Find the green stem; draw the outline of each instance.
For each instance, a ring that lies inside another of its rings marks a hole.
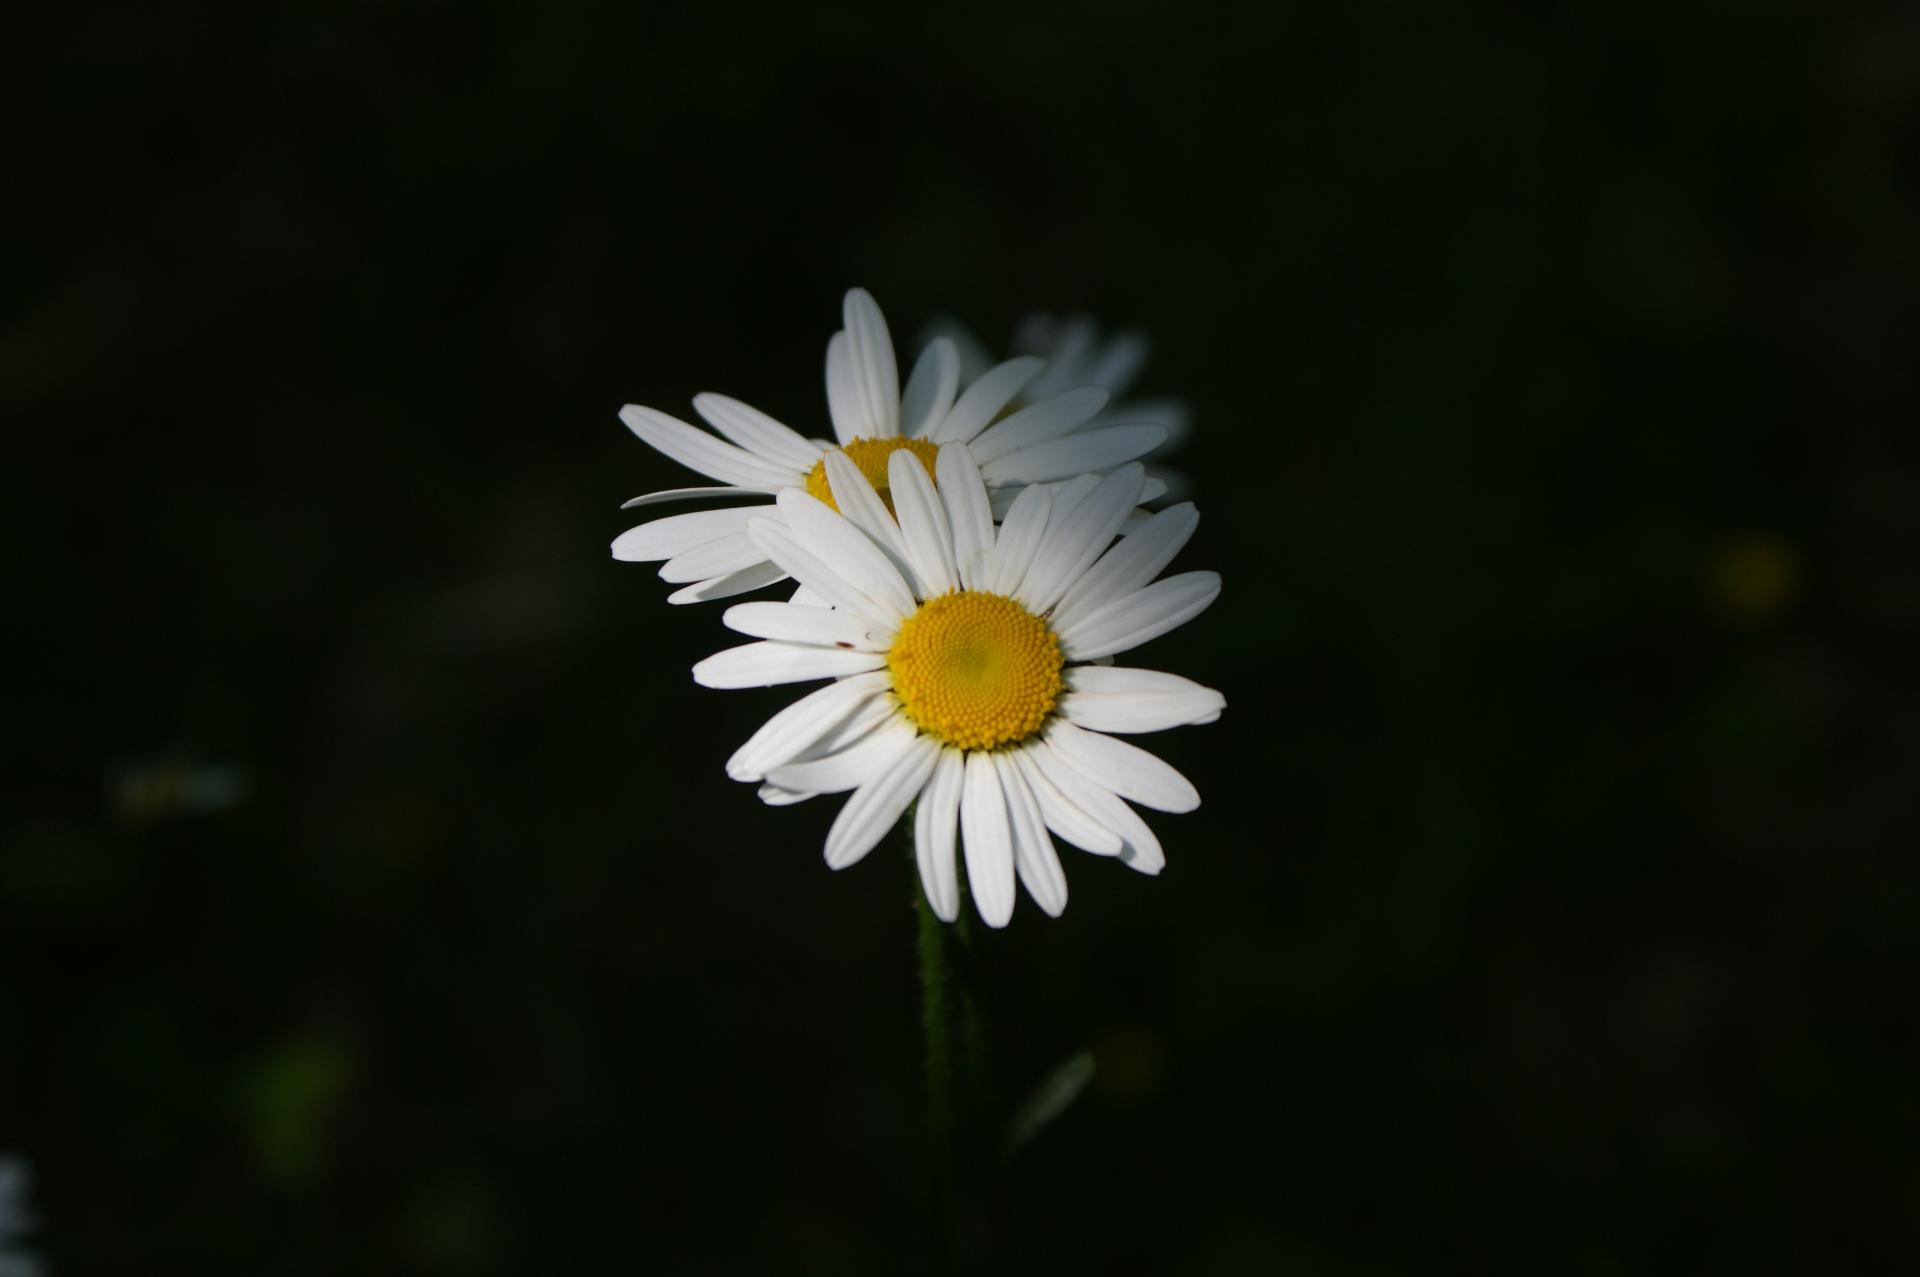
[[[913,844],[912,813],[904,821],[909,859],[914,877],[926,1076],[933,1273],[966,1273],[1000,1269],[1003,1232],[995,1162],[986,1154],[997,1146],[989,1136],[999,1127],[989,1084],[990,1061],[984,1018],[978,994],[977,959],[971,905],[963,889],[958,918],[951,926],[940,921],[920,884]]]
[[[922,890],[917,890],[918,944],[920,966],[934,1225],[936,1253],[944,1255],[952,1180],[953,1053],[952,1038],[953,1010],[948,997],[948,965],[946,927],[937,917]],[[907,822],[910,859],[912,850],[912,821]]]

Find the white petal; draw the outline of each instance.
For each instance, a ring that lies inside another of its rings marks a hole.
[[[756,408],[727,396],[708,392],[696,395],[692,402],[696,411],[721,434],[752,453],[778,465],[806,471],[818,460],[820,448],[789,427]]]
[[[889,458],[889,483],[899,527],[924,599],[953,590],[957,583],[951,532],[946,510],[923,464],[903,449]]]
[[[1158,874],[1165,865],[1164,852],[1155,834],[1137,812],[1110,790],[1096,783],[1066,764],[1044,741],[1031,743],[1025,751],[1043,774],[1057,786],[1062,794],[1103,826],[1117,834],[1123,841],[1120,857],[1124,863],[1143,873]]]
[[[1063,322],[1044,316],[1029,316],[1016,335],[1016,346],[1044,356],[1048,362],[1047,372],[1035,386],[1031,394],[1036,398],[1052,395],[1089,381],[1085,362],[1098,332],[1092,321],[1084,316],[1077,316]]]
[[[1011,345],[1012,349],[1045,357],[1051,357],[1059,343],[1064,326],[1059,317],[1047,311],[1035,311],[1024,315],[1016,326]]]
[[[1171,576],[1113,601],[1057,629],[1064,653],[1072,660],[1087,661],[1129,650],[1179,626],[1201,613],[1219,595],[1221,584],[1218,572],[1198,571]]]
[[[755,637],[791,643],[884,653],[894,639],[894,631],[875,622],[851,613],[774,601],[757,601],[731,606],[723,615],[723,624],[736,631]]]
[[[970,383],[988,371],[994,362],[994,357],[976,335],[960,323],[949,316],[942,316],[933,321],[927,328],[928,337],[938,337],[951,341],[959,352],[961,380]]]
[[[972,440],[969,446],[977,463],[986,469],[995,459],[1060,438],[1092,421],[1106,405],[1109,393],[1099,387],[1084,386],[1023,408],[998,421]]]
[[[740,571],[766,561],[767,556],[744,530],[699,544],[668,560],[658,571],[662,580],[677,584],[695,582]]]
[[[1149,471],[1139,499],[1142,504],[1150,503],[1166,495],[1168,488],[1166,480],[1153,472]]]
[[[1191,432],[1191,410],[1184,400],[1173,398],[1157,398],[1144,400],[1133,400],[1125,403],[1124,410],[1129,419],[1149,421],[1162,425],[1169,431],[1169,437],[1163,448],[1171,449],[1179,445]]]
[[[977,468],[964,446],[942,446],[936,461],[936,481],[939,494],[947,512],[957,574],[964,588],[975,588],[994,540],[994,531],[984,487]]]
[[[1061,479],[1082,473],[1103,472],[1141,456],[1163,443],[1168,432],[1159,425],[1139,424],[1088,429],[1011,453],[981,466],[984,478],[993,483],[1021,482],[1030,483]]]
[[[749,534],[772,561],[832,606],[884,624],[897,624],[898,617],[887,617],[882,610],[818,557],[802,546],[785,525],[772,519],[756,519],[749,522]]]
[[[933,427],[926,437],[937,443],[943,443],[969,440],[986,427],[1045,366],[1045,361],[1036,358],[1024,357],[1004,362],[989,370],[976,380],[962,393],[945,419]]]
[[[1029,748],[1009,751],[1039,803],[1043,818],[1048,828],[1070,843],[1094,854],[1114,856],[1121,854],[1124,843],[1117,833],[1103,825],[1082,807],[1070,799],[1043,773],[1033,755],[1035,750]]]
[[[862,703],[841,722],[837,724],[793,761],[798,762],[810,761],[836,754],[855,744],[883,725],[900,719],[897,698],[890,695],[878,695]],[[891,675],[887,686],[891,687]]]
[[[1077,725],[1097,732],[1142,733],[1215,721],[1226,707],[1223,694],[1175,675],[1147,670],[1079,665],[1066,671],[1069,690],[1060,699],[1056,711]]]
[[[638,437],[663,454],[692,469],[731,484],[763,492],[774,492],[797,481],[793,469],[775,464],[654,409],[629,404],[622,408],[620,418]]]
[[[1050,539],[1057,535],[1079,505],[1099,484],[1101,475],[1084,474],[1062,483],[1048,485],[1053,494],[1053,506],[1047,535]]]
[[[881,727],[896,728],[901,722],[896,698],[881,693],[864,700],[840,722],[830,727],[824,735],[780,766],[784,768],[833,758],[858,745],[867,745]],[[813,790],[797,790],[804,798],[813,796]],[[857,778],[841,788],[852,788],[860,782]]]
[[[1064,671],[1064,680],[1069,690],[1090,695],[1130,694],[1151,695],[1186,695],[1203,692],[1218,696],[1217,692],[1182,676],[1165,672],[1131,667],[1119,667],[1107,664],[1071,666]],[[1224,697],[1215,709],[1224,709]]]
[[[1122,395],[1139,373],[1150,352],[1150,346],[1144,335],[1136,331],[1129,330],[1115,335],[1108,343],[1088,375],[1088,379],[1092,384],[1105,387],[1116,396]]]
[[[867,702],[890,687],[890,677],[884,669],[840,679],[805,696],[775,714],[733,754],[726,764],[727,774],[734,780],[746,782],[762,780],[768,770],[792,761]]]
[[[952,405],[960,377],[961,360],[953,339],[942,336],[933,339],[919,357],[905,388],[901,410],[901,433],[916,438],[945,418]]]
[[[756,794],[765,805],[777,807],[796,804],[816,796],[814,793],[788,790],[769,784],[761,784]]]
[[[672,558],[698,545],[734,533],[743,532],[750,518],[770,513],[773,507],[763,504],[695,512],[656,519],[631,529],[617,537],[612,544],[612,557],[620,561],[645,562]]]
[[[916,607],[913,595],[898,569],[879,547],[848,520],[805,491],[790,487],[777,498],[780,510],[801,546],[832,567],[837,575],[872,602],[867,611],[895,624]]]
[[[1104,605],[1147,584],[1170,562],[1191,537],[1200,519],[1192,503],[1183,503],[1154,514],[1145,526],[1111,548],[1068,589],[1053,613],[1057,633]]]
[[[770,642],[757,642],[726,649],[694,665],[694,680],[704,686],[721,689],[760,687],[826,678],[838,678],[881,668],[886,662],[883,654]]]
[[[1197,790],[1176,769],[1154,755],[1127,742],[1096,732],[1086,731],[1056,717],[1045,730],[1045,739],[1065,763],[1096,783],[1122,797],[1157,810],[1179,813],[1194,810],[1201,804]]]
[[[970,889],[982,920],[990,927],[1003,928],[1011,918],[1015,900],[1015,869],[1007,806],[990,753],[977,751],[966,754],[960,821]]]
[[[1068,891],[1066,879],[1043,819],[1039,804],[1010,755],[1003,753],[989,753],[987,757],[993,758],[1007,805],[1018,877],[1041,909],[1052,917],[1059,917],[1067,905]]]
[[[1207,690],[1201,685],[1176,674],[1131,667],[1120,667],[1108,663],[1097,665],[1073,665],[1062,671],[1067,690],[1091,694],[1150,693],[1172,693],[1194,690]]]
[[[620,509],[629,509],[662,502],[686,499],[728,497],[740,495],[747,491],[758,493],[757,489],[743,489],[730,486],[687,487],[663,490],[641,495],[622,503]]]
[[[915,736],[908,749],[881,773],[862,784],[839,812],[828,834],[824,854],[829,867],[836,870],[849,866],[865,856],[894,827],[909,804],[921,793],[942,750],[930,737]]]
[[[826,362],[826,386],[830,413],[837,441],[844,445],[865,434],[865,413],[853,367],[848,334],[843,330],[835,333],[828,343]]]
[[[827,452],[825,461],[831,490],[840,514],[851,522],[879,548],[905,580],[911,593],[917,583],[907,555],[905,542],[899,527],[868,479],[843,451],[836,448]]]
[[[868,428],[862,433],[868,437],[883,438],[899,435],[900,389],[895,355],[889,330],[880,308],[869,293],[860,287],[847,291],[843,305],[843,314],[855,384],[865,411]]]
[[[996,524],[1003,522],[1013,503],[1028,486],[1044,487],[1051,488],[1058,485],[1006,485],[988,488],[989,508],[993,519]]]
[[[1019,599],[1031,610],[1041,614],[1052,608],[1076,579],[1101,554],[1136,503],[1144,472],[1138,464],[1131,464],[1100,480],[1084,500],[1078,503],[1064,520],[1057,521],[1022,583]]]
[[[915,849],[923,890],[936,916],[943,922],[953,922],[960,910],[956,854],[957,821],[965,768],[963,753],[946,748],[939,752],[936,767],[916,807]]]
[[[667,603],[679,605],[736,596],[772,584],[785,578],[787,574],[781,567],[770,562],[764,562],[737,572],[711,578],[686,587],[668,596]]]
[[[913,746],[918,735],[912,725],[896,715],[891,720],[847,748],[823,758],[788,764],[769,770],[768,781],[779,787],[807,793],[834,793],[854,789],[890,765]]]
[[[993,547],[988,556],[984,588],[1000,595],[1016,596],[1041,546],[1051,508],[1051,493],[1043,486],[1033,486],[1022,490],[996,534]]]
[[[1157,482],[1164,490],[1162,498],[1178,501],[1189,500],[1195,486],[1190,476],[1182,470],[1155,464],[1148,464],[1149,486]],[[1143,495],[1143,500],[1152,500]]]

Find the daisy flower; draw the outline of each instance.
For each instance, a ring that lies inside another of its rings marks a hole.
[[[1106,472],[1161,445],[1168,433],[1159,423],[1095,423],[1108,403],[1108,391],[1091,384],[1060,389],[1014,404],[1046,370],[1046,361],[1027,355],[984,369],[962,389],[961,358],[952,339],[929,342],[901,390],[892,340],[883,314],[866,290],[855,288],[844,297],[844,326],[828,343],[825,372],[828,408],[839,450],[887,505],[892,456],[905,452],[933,474],[939,457],[954,450],[967,452],[988,487],[991,509],[1002,513],[1025,486]],[[788,573],[764,553],[747,530],[752,519],[779,516],[767,500],[788,489],[801,488],[835,509],[840,495],[825,462],[830,443],[804,437],[775,419],[737,400],[711,393],[696,396],[692,405],[719,436],[642,405],[624,406],[620,418],[648,445],[724,486],[678,488],[642,495],[622,508],[709,497],[727,502],[716,508],[657,519],[625,532],[611,544],[614,559],[664,562],[659,576],[682,587],[668,601],[682,603],[732,596],[778,582]]]
[[[1169,437],[1155,452],[1161,455],[1177,447],[1190,432],[1190,412],[1185,402],[1177,398],[1127,399],[1128,394],[1146,363],[1151,347],[1146,335],[1133,328],[1106,335],[1092,318],[1081,314],[1065,318],[1038,311],[1020,320],[1011,343],[1013,355],[1046,359],[1047,367],[1022,393],[1037,400],[1076,386],[1096,386],[1108,391],[1112,401],[1092,425],[1096,427],[1119,421],[1148,421],[1165,426]],[[936,326],[937,338],[952,341],[959,353],[962,378],[972,377],[993,363],[987,348],[968,330],[950,319]],[[1178,495],[1190,486],[1183,474],[1156,466],[1149,466],[1149,484],[1164,483],[1168,495]]]
[[[826,454],[838,511],[803,489],[787,489],[776,499],[780,518],[750,518],[745,532],[764,555],[828,606],[773,602],[738,603],[723,615],[728,627],[762,640],[722,651],[693,667],[697,683],[722,689],[833,679],[775,715],[731,757],[727,771],[775,805],[851,790],[825,841],[827,864],[841,869],[865,857],[915,801],[915,847],[926,896],[938,918],[951,922],[959,911],[957,845],[977,909],[988,926],[1005,926],[1014,908],[1017,879],[1047,915],[1060,915],[1068,888],[1052,836],[1153,875],[1165,864],[1160,843],[1129,802],[1172,813],[1193,810],[1200,796],[1174,767],[1116,736],[1214,721],[1225,706],[1221,694],[1172,674],[1113,666],[1106,661],[1184,623],[1213,602],[1221,583],[1214,572],[1189,572],[1153,581],[1191,536],[1199,517],[1190,503],[1168,508],[1116,543],[1115,537],[1140,500],[1144,469],[1132,462],[1108,475],[1024,488],[996,529],[980,471],[969,448],[941,448],[930,477],[918,454],[899,450],[887,462],[891,508],[847,453]]]

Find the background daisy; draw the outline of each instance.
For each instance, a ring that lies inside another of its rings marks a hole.
[[[1097,385],[1064,385],[1042,359],[1027,355],[981,369],[962,386],[961,358],[954,341],[941,337],[927,344],[902,390],[888,325],[867,291],[855,287],[843,300],[844,327],[827,343],[826,395],[838,448],[887,503],[891,456],[904,450],[931,472],[943,450],[969,450],[999,514],[1025,486],[1109,470],[1155,449],[1167,438],[1166,426],[1152,422],[1101,422],[1110,393]],[[777,582],[786,576],[746,532],[750,519],[776,514],[763,500],[788,488],[803,487],[830,505],[836,501],[835,482],[824,461],[828,443],[806,437],[741,401],[710,393],[696,396],[693,407],[721,438],[657,410],[629,404],[620,417],[642,440],[674,460],[721,482],[721,486],[676,488],[647,494],[627,502],[624,509],[683,499],[760,500],[653,520],[623,533],[611,544],[614,559],[640,562],[664,560],[660,577],[682,587],[668,598],[676,604],[734,596]],[[1044,396],[1030,390],[1044,376],[1051,387]],[[1142,497],[1149,500],[1164,490],[1156,481]]]
[[[1140,465],[1023,491],[998,529],[990,517],[986,490],[968,449],[940,453],[937,488],[914,456],[897,453],[890,463],[891,513],[860,471],[831,453],[842,511],[796,489],[777,498],[784,521],[754,518],[747,532],[766,554],[831,608],[772,602],[739,604],[724,614],[727,626],[762,640],[720,652],[693,668],[697,682],[721,689],[834,679],[770,719],[728,762],[728,772],[776,804],[851,790],[826,840],[825,859],[836,870],[864,858],[916,799],[915,845],[924,891],[938,917],[951,922],[960,908],[956,845],[981,918],[1004,927],[1014,908],[1016,878],[1050,916],[1065,910],[1068,889],[1052,836],[1154,874],[1165,864],[1160,842],[1128,802],[1168,812],[1192,811],[1200,797],[1178,770],[1115,735],[1212,722],[1225,706],[1222,695],[1176,675],[1098,664],[1189,621],[1215,599],[1221,584],[1215,572],[1190,572],[1154,581],[1198,525],[1192,505],[1169,508],[1109,549],[1145,483]]]
[[[1187,474],[1160,464],[1156,461],[1179,447],[1191,431],[1191,408],[1177,397],[1127,398],[1152,352],[1147,334],[1132,328],[1106,334],[1091,316],[1080,314],[1064,317],[1040,310],[1027,315],[1016,325],[1010,345],[1012,357],[1031,356],[1046,360],[1047,367],[1024,392],[1036,400],[1075,386],[1097,386],[1109,392],[1110,401],[1095,424],[1144,421],[1163,425],[1169,437],[1152,452],[1148,465],[1149,501],[1164,498],[1181,499],[1192,490]],[[985,344],[965,326],[950,318],[932,326],[930,340],[951,340],[960,354],[962,377],[970,377],[992,365],[994,358]]]

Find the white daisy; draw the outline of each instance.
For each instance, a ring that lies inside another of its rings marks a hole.
[[[1035,397],[1009,412],[1009,406],[1045,372],[1045,360],[1022,356],[984,370],[961,391],[960,357],[953,341],[939,338],[927,345],[902,391],[889,329],[877,303],[858,287],[844,297],[844,326],[827,344],[826,373],[828,407],[840,451],[887,503],[891,457],[906,451],[933,474],[940,454],[966,450],[990,489],[992,507],[1003,512],[1022,488],[1087,473],[1104,473],[1159,446],[1168,431],[1156,423],[1093,424],[1107,406],[1107,391],[1087,385]],[[668,598],[673,604],[732,596],[780,581],[787,573],[763,553],[746,530],[752,519],[778,515],[764,500],[790,488],[801,488],[834,506],[840,484],[827,465],[828,442],[807,438],[745,403],[712,393],[694,398],[694,408],[724,439],[651,408],[627,404],[620,417],[645,443],[726,486],[670,489],[635,498],[622,508],[688,498],[761,498],[760,504],[736,504],[654,520],[625,532],[612,543],[613,558],[630,561],[664,561],[659,576],[684,587]]]
[[[1067,885],[1049,833],[1152,875],[1165,864],[1161,846],[1129,801],[1170,813],[1193,810],[1199,794],[1172,766],[1114,736],[1214,721],[1225,706],[1221,694],[1172,674],[1097,664],[1175,628],[1208,607],[1221,588],[1216,572],[1189,572],[1153,581],[1191,536],[1199,517],[1190,503],[1163,510],[1109,549],[1144,487],[1142,466],[1131,462],[1108,476],[1026,487],[996,530],[972,451],[942,448],[931,480],[914,453],[895,453],[888,465],[892,513],[862,472],[837,451],[827,454],[840,511],[796,488],[778,495],[779,519],[753,517],[745,532],[769,558],[828,606],[756,601],[727,609],[725,624],[762,640],[720,652],[693,667],[696,682],[729,689],[833,679],[773,717],[728,761],[727,770],[775,805],[852,790],[825,842],[828,866],[841,869],[866,856],[917,798],[916,847],[925,894],[941,920],[958,915],[956,828],[975,905],[989,926],[1005,926],[1014,907],[1016,877],[1049,916],[1065,909]]]
[[[1014,355],[1046,359],[1047,367],[1022,393],[1037,400],[1076,386],[1097,386],[1110,392],[1110,404],[1092,424],[1096,428],[1119,422],[1152,422],[1166,427],[1169,437],[1155,452],[1156,457],[1177,448],[1190,432],[1190,410],[1184,401],[1176,398],[1127,399],[1151,351],[1147,336],[1134,328],[1104,335],[1094,319],[1081,314],[1065,318],[1037,311],[1020,320],[1010,345]],[[961,376],[968,379],[993,363],[987,348],[965,327],[949,319],[935,326],[936,339],[952,340],[960,356]],[[1169,495],[1179,495],[1190,486],[1181,473],[1149,464],[1150,491],[1156,478],[1165,485]]]

